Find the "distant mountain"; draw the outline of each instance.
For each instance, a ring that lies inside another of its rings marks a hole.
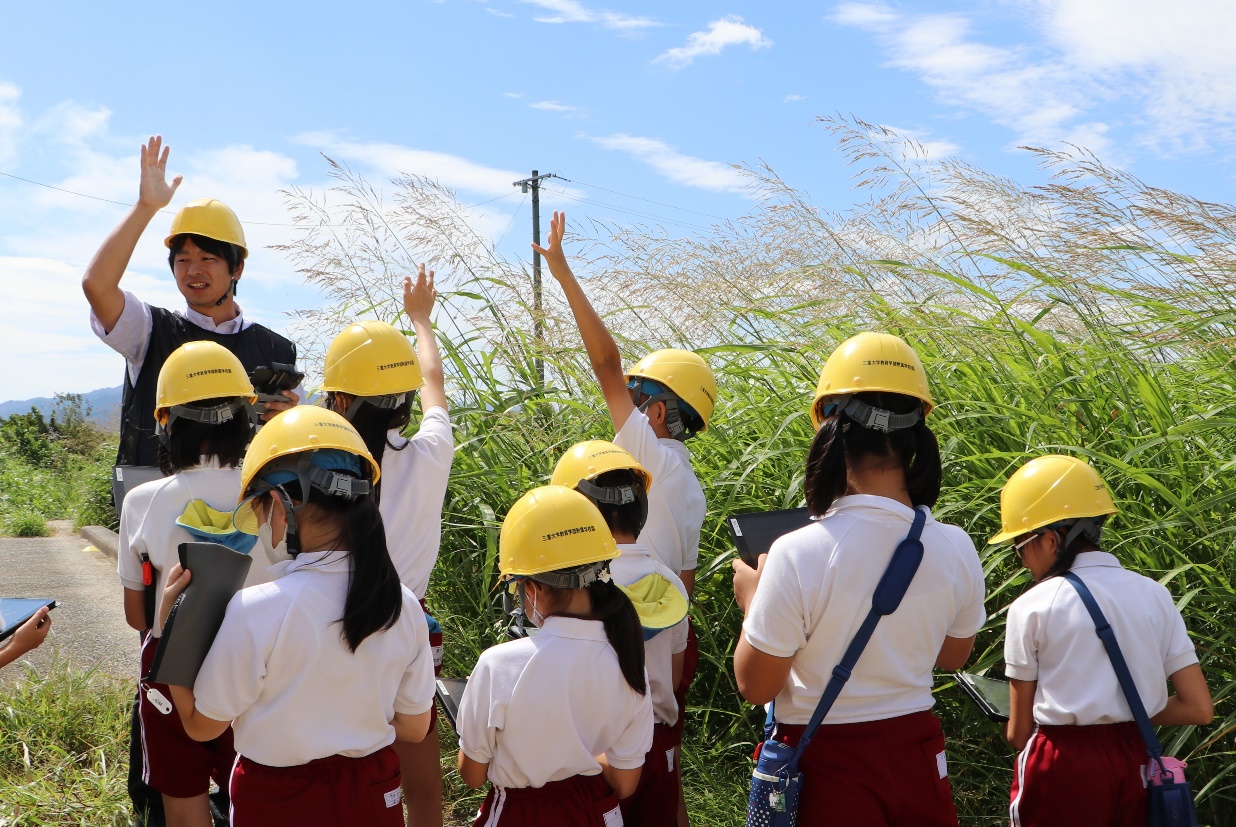
[[[89,421],[109,431],[117,431],[119,427],[122,387],[118,387],[99,389],[82,394],[84,407],[90,410]],[[55,403],[55,398],[41,397],[32,399],[4,402],[0,403],[0,418],[5,418],[13,414],[28,413],[32,407],[38,409],[46,416],[51,416]]]

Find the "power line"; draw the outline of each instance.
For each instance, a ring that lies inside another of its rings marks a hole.
[[[84,198],[127,207],[133,206],[132,204],[74,191],[0,171],[0,175],[9,178],[52,190]],[[302,228],[314,225],[287,223],[259,222],[245,220],[244,225]],[[160,214],[175,215],[174,211],[164,209],[156,212]],[[340,227],[348,225],[315,225],[317,226],[327,226]]]
[[[601,186],[580,181],[576,179],[563,179],[572,183],[625,197],[650,203],[669,208],[691,213],[722,221],[728,220],[724,217],[715,215],[650,199],[606,188]]]
[[[683,228],[706,233],[710,228],[704,226],[668,217],[597,201],[581,196],[576,196],[564,191],[548,190],[556,195],[578,203],[588,204],[613,210],[640,218],[673,225]]]

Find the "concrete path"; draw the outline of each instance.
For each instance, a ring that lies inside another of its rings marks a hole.
[[[52,612],[53,627],[46,643],[0,672],[0,683],[22,676],[21,664],[26,663],[39,670],[45,669],[58,657],[69,660],[74,667],[85,669],[97,667],[101,672],[121,677],[137,677],[139,650],[138,633],[128,626],[124,618],[121,587],[113,560],[98,550],[87,550],[89,542],[69,532],[67,525],[53,523],[57,536],[46,538],[0,538],[0,596],[55,598],[62,604]]]

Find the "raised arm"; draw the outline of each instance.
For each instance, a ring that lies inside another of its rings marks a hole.
[[[444,376],[441,359],[430,317],[437,296],[434,280],[435,273],[432,269],[427,272],[423,263],[419,265],[415,284],[410,277],[404,277],[404,309],[416,335],[417,357],[424,382],[420,392],[424,411],[436,406],[449,411],[444,386]]]
[[[182,176],[176,176],[170,185],[166,181],[166,170],[169,148],[163,147],[161,136],[154,136],[142,147],[140,153],[141,175],[138,200],[122,221],[105,240],[87,267],[82,282],[83,291],[95,315],[106,332],[111,332],[123,312],[125,300],[119,284],[142,233],[157,213],[168,205],[182,180]]]
[[[616,432],[620,431],[635,407],[628,392],[626,378],[623,372],[620,353],[612,336],[586,296],[567,263],[562,245],[566,224],[565,212],[554,211],[547,246],[543,247],[533,244],[534,249],[544,257],[553,276],[562,286],[580,333],[593,370],[597,378]]]

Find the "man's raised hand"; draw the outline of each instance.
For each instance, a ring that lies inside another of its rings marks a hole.
[[[182,180],[182,176],[176,176],[169,186],[166,180],[166,168],[170,147],[162,146],[162,136],[153,136],[140,149],[141,175],[139,193],[139,203],[153,209],[162,209],[170,203]]]

